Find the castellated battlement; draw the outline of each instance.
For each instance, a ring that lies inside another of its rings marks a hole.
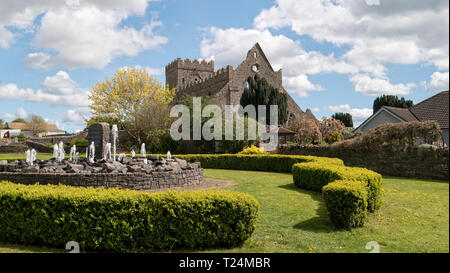
[[[200,61],[196,59],[192,61],[188,58],[184,60],[180,59],[182,58],[177,58],[165,67],[166,72],[176,69],[181,69],[192,70],[203,71],[214,72],[214,62],[213,60],[209,61],[204,60]]]
[[[209,75],[205,78],[195,82],[196,81],[187,82],[187,83],[183,85],[178,87],[177,89],[178,93],[179,91],[190,90],[195,92],[196,91],[204,90],[209,89],[207,88],[216,84],[216,83],[227,82],[230,80],[234,71],[232,66],[228,65],[228,66],[224,67]]]

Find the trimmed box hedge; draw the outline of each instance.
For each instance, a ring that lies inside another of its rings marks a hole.
[[[292,169],[294,183],[297,187],[315,191],[321,191],[323,187],[332,182],[338,180],[346,180],[361,181],[365,182],[368,194],[368,211],[376,211],[381,205],[381,195],[382,175],[364,168],[340,166],[323,164],[312,162],[309,163],[295,164]]]
[[[343,160],[336,158],[331,158],[311,156],[273,155],[252,155],[230,154],[189,154],[187,155],[176,155],[177,158],[184,159],[190,162],[200,162],[203,168],[228,169],[242,170],[263,171],[286,172],[291,172],[293,165],[297,163],[314,162],[320,162],[324,164],[344,166]]]
[[[322,191],[324,200],[330,216],[331,220],[336,227],[343,228],[350,228],[363,226],[367,216],[367,191],[365,183],[361,181],[338,180],[323,187]]]
[[[338,227],[343,227],[348,228],[362,226],[366,218],[367,212],[373,212],[380,208],[382,202],[381,198],[382,192],[382,175],[364,168],[340,166],[329,164],[323,164],[316,162],[293,164],[292,171],[294,184],[300,188],[316,191],[322,191],[327,208],[330,214],[331,221]]]
[[[240,245],[252,235],[259,212],[259,204],[255,198],[246,194],[221,190],[186,192],[173,192],[149,194],[135,191],[114,189],[73,187],[60,185],[23,185],[2,181],[0,185],[0,241],[4,242],[36,244],[59,247],[64,247],[68,241],[77,241],[84,250],[136,251],[154,249],[174,249],[185,248],[196,249],[210,247],[228,247]]]

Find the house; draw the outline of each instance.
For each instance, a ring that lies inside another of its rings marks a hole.
[[[266,132],[263,138],[267,140],[262,142],[267,143],[268,143],[270,135],[278,134],[278,145],[285,144],[287,144],[287,142],[294,142],[295,140],[295,132],[284,127],[280,126],[276,127],[277,126],[268,126],[270,125],[266,126]]]
[[[401,108],[386,106],[384,106],[371,116],[354,130],[355,133],[366,132],[373,128],[385,123],[394,123],[416,121],[424,121],[433,120],[438,123],[442,131],[443,142],[448,146],[449,144],[449,91],[443,91],[409,108]]]
[[[22,134],[26,137],[32,137],[33,133],[30,124],[25,123],[21,122],[10,122],[5,124],[5,128],[0,131],[1,136],[0,137],[0,138],[4,138],[6,133],[7,136],[9,133],[9,138],[18,136]],[[63,130],[61,130],[54,124],[46,124],[45,127],[44,132],[39,134],[40,137],[47,136],[60,135],[64,135],[67,133]]]

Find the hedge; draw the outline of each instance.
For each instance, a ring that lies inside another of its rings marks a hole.
[[[380,174],[363,168],[340,166],[329,164],[321,164],[317,162],[308,162],[293,165],[292,170],[294,183],[297,187],[317,191],[322,191],[330,216],[331,221],[338,227],[354,227],[361,226],[364,222],[367,212],[373,212],[380,208],[382,202],[381,198],[382,190],[382,178]],[[361,204],[365,204],[363,210]]]
[[[174,249],[185,248],[196,249],[208,247],[228,247],[240,245],[253,234],[259,210],[259,204],[255,198],[246,194],[221,190],[186,192],[173,192],[149,194],[135,191],[114,189],[73,187],[60,185],[23,185],[2,181],[0,185],[0,242],[36,244],[58,247],[63,247],[69,241],[77,241],[84,250],[136,251],[154,249]]]
[[[310,162],[320,162],[323,164],[344,166],[343,160],[336,158],[331,158],[310,156],[276,155],[251,155],[229,154],[188,154],[186,155],[176,155],[177,158],[184,159],[190,162],[200,162],[203,168],[229,169],[242,170],[263,171],[286,172],[291,172],[293,165],[297,163]]]
[[[382,179],[381,175],[377,173],[364,168],[340,166],[321,164],[312,161],[311,163],[295,164],[292,168],[293,177],[294,183],[297,187],[317,191],[321,191],[324,186],[336,180],[344,180],[361,181],[365,182],[368,193],[368,211],[376,211],[381,205],[381,191]]]
[[[349,228],[363,226],[367,216],[367,190],[364,182],[360,181],[338,180],[327,185],[322,189],[323,195],[331,220],[336,227],[345,228]]]

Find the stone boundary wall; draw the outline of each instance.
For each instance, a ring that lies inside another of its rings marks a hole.
[[[44,143],[48,144],[49,143],[53,144],[57,144],[60,142],[62,142],[66,144],[70,143],[73,139],[87,139],[88,131],[87,133],[87,130],[85,131],[70,135],[59,135],[51,136],[39,137],[35,137],[27,138],[30,140],[34,142]]]
[[[201,184],[203,177],[203,169],[200,168],[192,170],[186,170],[178,173],[172,172],[159,172],[151,174],[89,174],[55,173],[50,174],[46,173],[28,173],[6,172],[0,172],[0,181],[4,180],[20,184],[34,184],[38,182],[41,184],[61,184],[70,186],[87,187],[99,187],[112,188],[116,187],[121,189],[140,190],[150,190],[163,188],[178,187],[197,184]]]
[[[44,144],[28,140],[24,143],[29,147],[35,149],[37,152],[42,153],[53,153],[53,147],[50,147]]]
[[[28,146],[23,143],[13,143],[15,144],[4,145],[0,145],[0,153],[25,153],[29,148]]]
[[[381,148],[375,152],[365,151],[342,147],[328,146],[308,146],[291,144],[279,145],[277,154],[296,155],[306,155],[326,157],[334,157],[342,159],[346,166],[361,167],[369,169],[384,175],[426,179],[449,180],[449,148],[434,149],[429,147],[412,147],[400,150],[390,150]]]

